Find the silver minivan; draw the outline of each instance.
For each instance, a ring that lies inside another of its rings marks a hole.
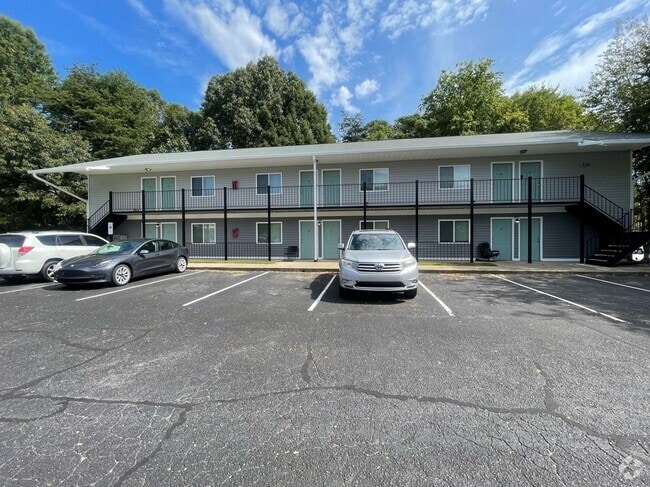
[[[400,235],[392,230],[356,230],[350,235],[347,244],[339,243],[338,247],[341,252],[339,263],[339,288],[341,297],[346,297],[353,291],[368,291],[403,292],[406,299],[413,299],[417,294],[419,272],[417,262],[409,250],[415,248],[415,243],[405,244]]]
[[[47,281],[52,281],[54,268],[58,262],[73,257],[87,254],[108,242],[99,236],[82,232],[60,231],[36,231],[32,232],[17,232],[0,234],[0,278],[12,282],[16,282],[28,277],[38,277]]]

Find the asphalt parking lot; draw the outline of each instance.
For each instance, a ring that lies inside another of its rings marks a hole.
[[[19,485],[611,485],[634,486],[650,484],[650,274],[493,274],[422,274],[419,295],[413,300],[363,294],[347,301],[340,299],[334,274],[190,271],[135,281],[122,288],[95,286],[70,288],[54,283],[0,284],[0,485]]]

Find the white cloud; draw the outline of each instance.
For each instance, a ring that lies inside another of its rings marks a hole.
[[[350,91],[346,86],[340,86],[338,90],[331,96],[330,102],[333,106],[337,106],[342,108],[344,112],[351,113],[358,113],[359,109],[352,104],[353,95]]]
[[[428,28],[434,26],[442,32],[448,32],[482,19],[488,10],[489,0],[391,0],[386,13],[380,20],[380,27],[383,32],[387,32],[390,39],[395,40],[407,31]]]
[[[375,93],[379,90],[379,84],[376,80],[372,79],[366,79],[362,83],[355,85],[355,95],[359,98],[364,98],[369,96]]]
[[[275,56],[279,53],[275,42],[263,33],[261,25],[261,20],[245,7],[233,5],[229,0],[218,0],[210,6],[204,3],[183,3],[179,0],[166,0],[165,4],[168,10],[186,24],[220,60],[229,69],[240,67],[267,54]]]
[[[561,49],[565,45],[567,40],[565,36],[558,35],[554,35],[544,39],[541,44],[536,47],[527,57],[523,64],[528,67],[535,65],[546,60]]]
[[[273,0],[268,7],[265,14],[264,19],[269,29],[275,34],[283,38],[295,36],[306,29],[309,24],[309,20],[300,12],[300,8],[294,3],[290,2],[281,4],[279,0]]]
[[[341,49],[336,34],[336,26],[331,12],[325,11],[315,34],[301,37],[297,42],[298,49],[308,64],[312,78],[309,83],[309,87],[318,96],[323,88],[329,88],[346,77],[347,73],[340,62]]]
[[[648,5],[649,2],[637,0],[624,0],[611,8],[597,13],[591,16],[573,29],[573,33],[580,38],[591,34],[602,26],[610,23],[620,18],[625,14],[643,5]]]
[[[153,16],[143,3],[142,0],[127,0],[128,4],[142,17],[148,20],[153,20]]]

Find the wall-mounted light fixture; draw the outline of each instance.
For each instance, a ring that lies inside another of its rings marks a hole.
[[[515,222],[514,220],[515,224],[519,225],[518,224],[520,223],[520,219],[519,218],[515,218]]]
[[[527,153],[527,149],[522,149],[519,151],[520,152],[518,153],[522,155]]]
[[[145,172],[151,172],[152,170],[151,168],[147,167],[144,168]]]

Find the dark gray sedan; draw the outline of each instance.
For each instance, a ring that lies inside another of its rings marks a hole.
[[[112,242],[98,248],[88,255],[76,257],[62,261],[54,269],[54,280],[64,284],[75,284],[101,282],[109,282],[117,286],[123,286],[134,278],[173,271],[181,273],[187,269],[189,250],[173,241],[161,239],[137,239],[133,240]]]

